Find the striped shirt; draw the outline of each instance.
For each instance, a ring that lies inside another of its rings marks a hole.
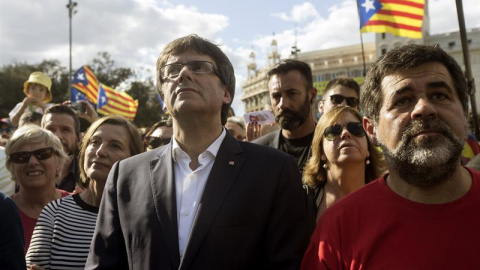
[[[98,213],[98,207],[91,206],[82,201],[79,194],[74,195],[53,201],[46,206],[42,211],[37,222],[26,257],[27,267],[31,264],[36,264],[46,269],[84,269],[95,227]]]

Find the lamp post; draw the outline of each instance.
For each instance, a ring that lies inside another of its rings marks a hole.
[[[71,99],[71,94],[72,74],[72,16],[78,11],[74,9],[77,5],[77,2],[72,2],[72,0],[69,0],[68,4],[66,6],[69,11],[69,65],[68,84],[68,88],[67,92],[68,94],[68,98]]]

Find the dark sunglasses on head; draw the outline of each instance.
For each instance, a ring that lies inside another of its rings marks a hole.
[[[44,160],[49,158],[53,155],[54,151],[55,150],[51,147],[47,148],[38,149],[34,151],[30,151],[30,152],[26,151],[18,152],[10,154],[10,157],[14,163],[24,163],[28,162],[32,154],[39,160]]]
[[[148,148],[153,149],[167,144],[170,143],[171,139],[171,138],[153,137],[150,136],[146,138],[147,146]]]
[[[345,125],[340,125],[340,124],[333,125],[325,129],[324,134],[325,139],[329,141],[333,141],[337,139],[341,134],[343,130],[343,127],[346,126],[348,132],[357,137],[362,137],[366,135],[364,130],[362,124],[358,122],[350,122]]]
[[[333,104],[336,105],[340,105],[345,99],[347,104],[347,105],[351,107],[357,107],[359,102],[359,99],[354,97],[347,97],[337,94],[333,94],[335,95],[330,95],[330,99]]]

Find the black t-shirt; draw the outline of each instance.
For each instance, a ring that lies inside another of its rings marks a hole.
[[[288,139],[281,135],[280,138],[279,149],[293,156],[297,160],[297,164],[301,172],[303,172],[303,168],[310,156],[311,152],[311,145],[314,135],[314,131],[306,136],[301,138],[292,139]]]

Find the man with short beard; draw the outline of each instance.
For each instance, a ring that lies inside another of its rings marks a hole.
[[[277,124],[282,128],[257,139],[252,142],[254,143],[271,147],[276,148],[289,154],[296,158],[298,166],[302,172],[305,163],[310,156],[310,149],[315,127],[315,122],[312,111],[312,105],[314,104],[317,91],[313,86],[313,82],[311,69],[309,65],[301,61],[289,59],[281,62],[272,68],[267,75],[267,79],[272,108]],[[249,125],[249,128],[254,128],[254,125]]]
[[[78,182],[80,173],[78,167],[78,149],[81,138],[80,137],[80,123],[76,114],[68,105],[62,104],[59,104],[52,106],[46,110],[41,122],[41,127],[51,131],[53,133],[60,139],[65,151],[69,157],[66,161],[60,177],[56,181],[58,188],[69,192],[73,192]]]
[[[480,173],[461,166],[461,152],[467,136],[466,125],[468,106],[466,79],[454,59],[437,46],[407,45],[384,54],[371,68],[363,85],[360,99],[364,114],[363,125],[371,140],[383,149],[388,169],[388,173],[340,201],[326,211],[320,219],[302,263],[302,269],[480,269],[478,254],[480,247],[480,234],[478,230],[480,223]]]

